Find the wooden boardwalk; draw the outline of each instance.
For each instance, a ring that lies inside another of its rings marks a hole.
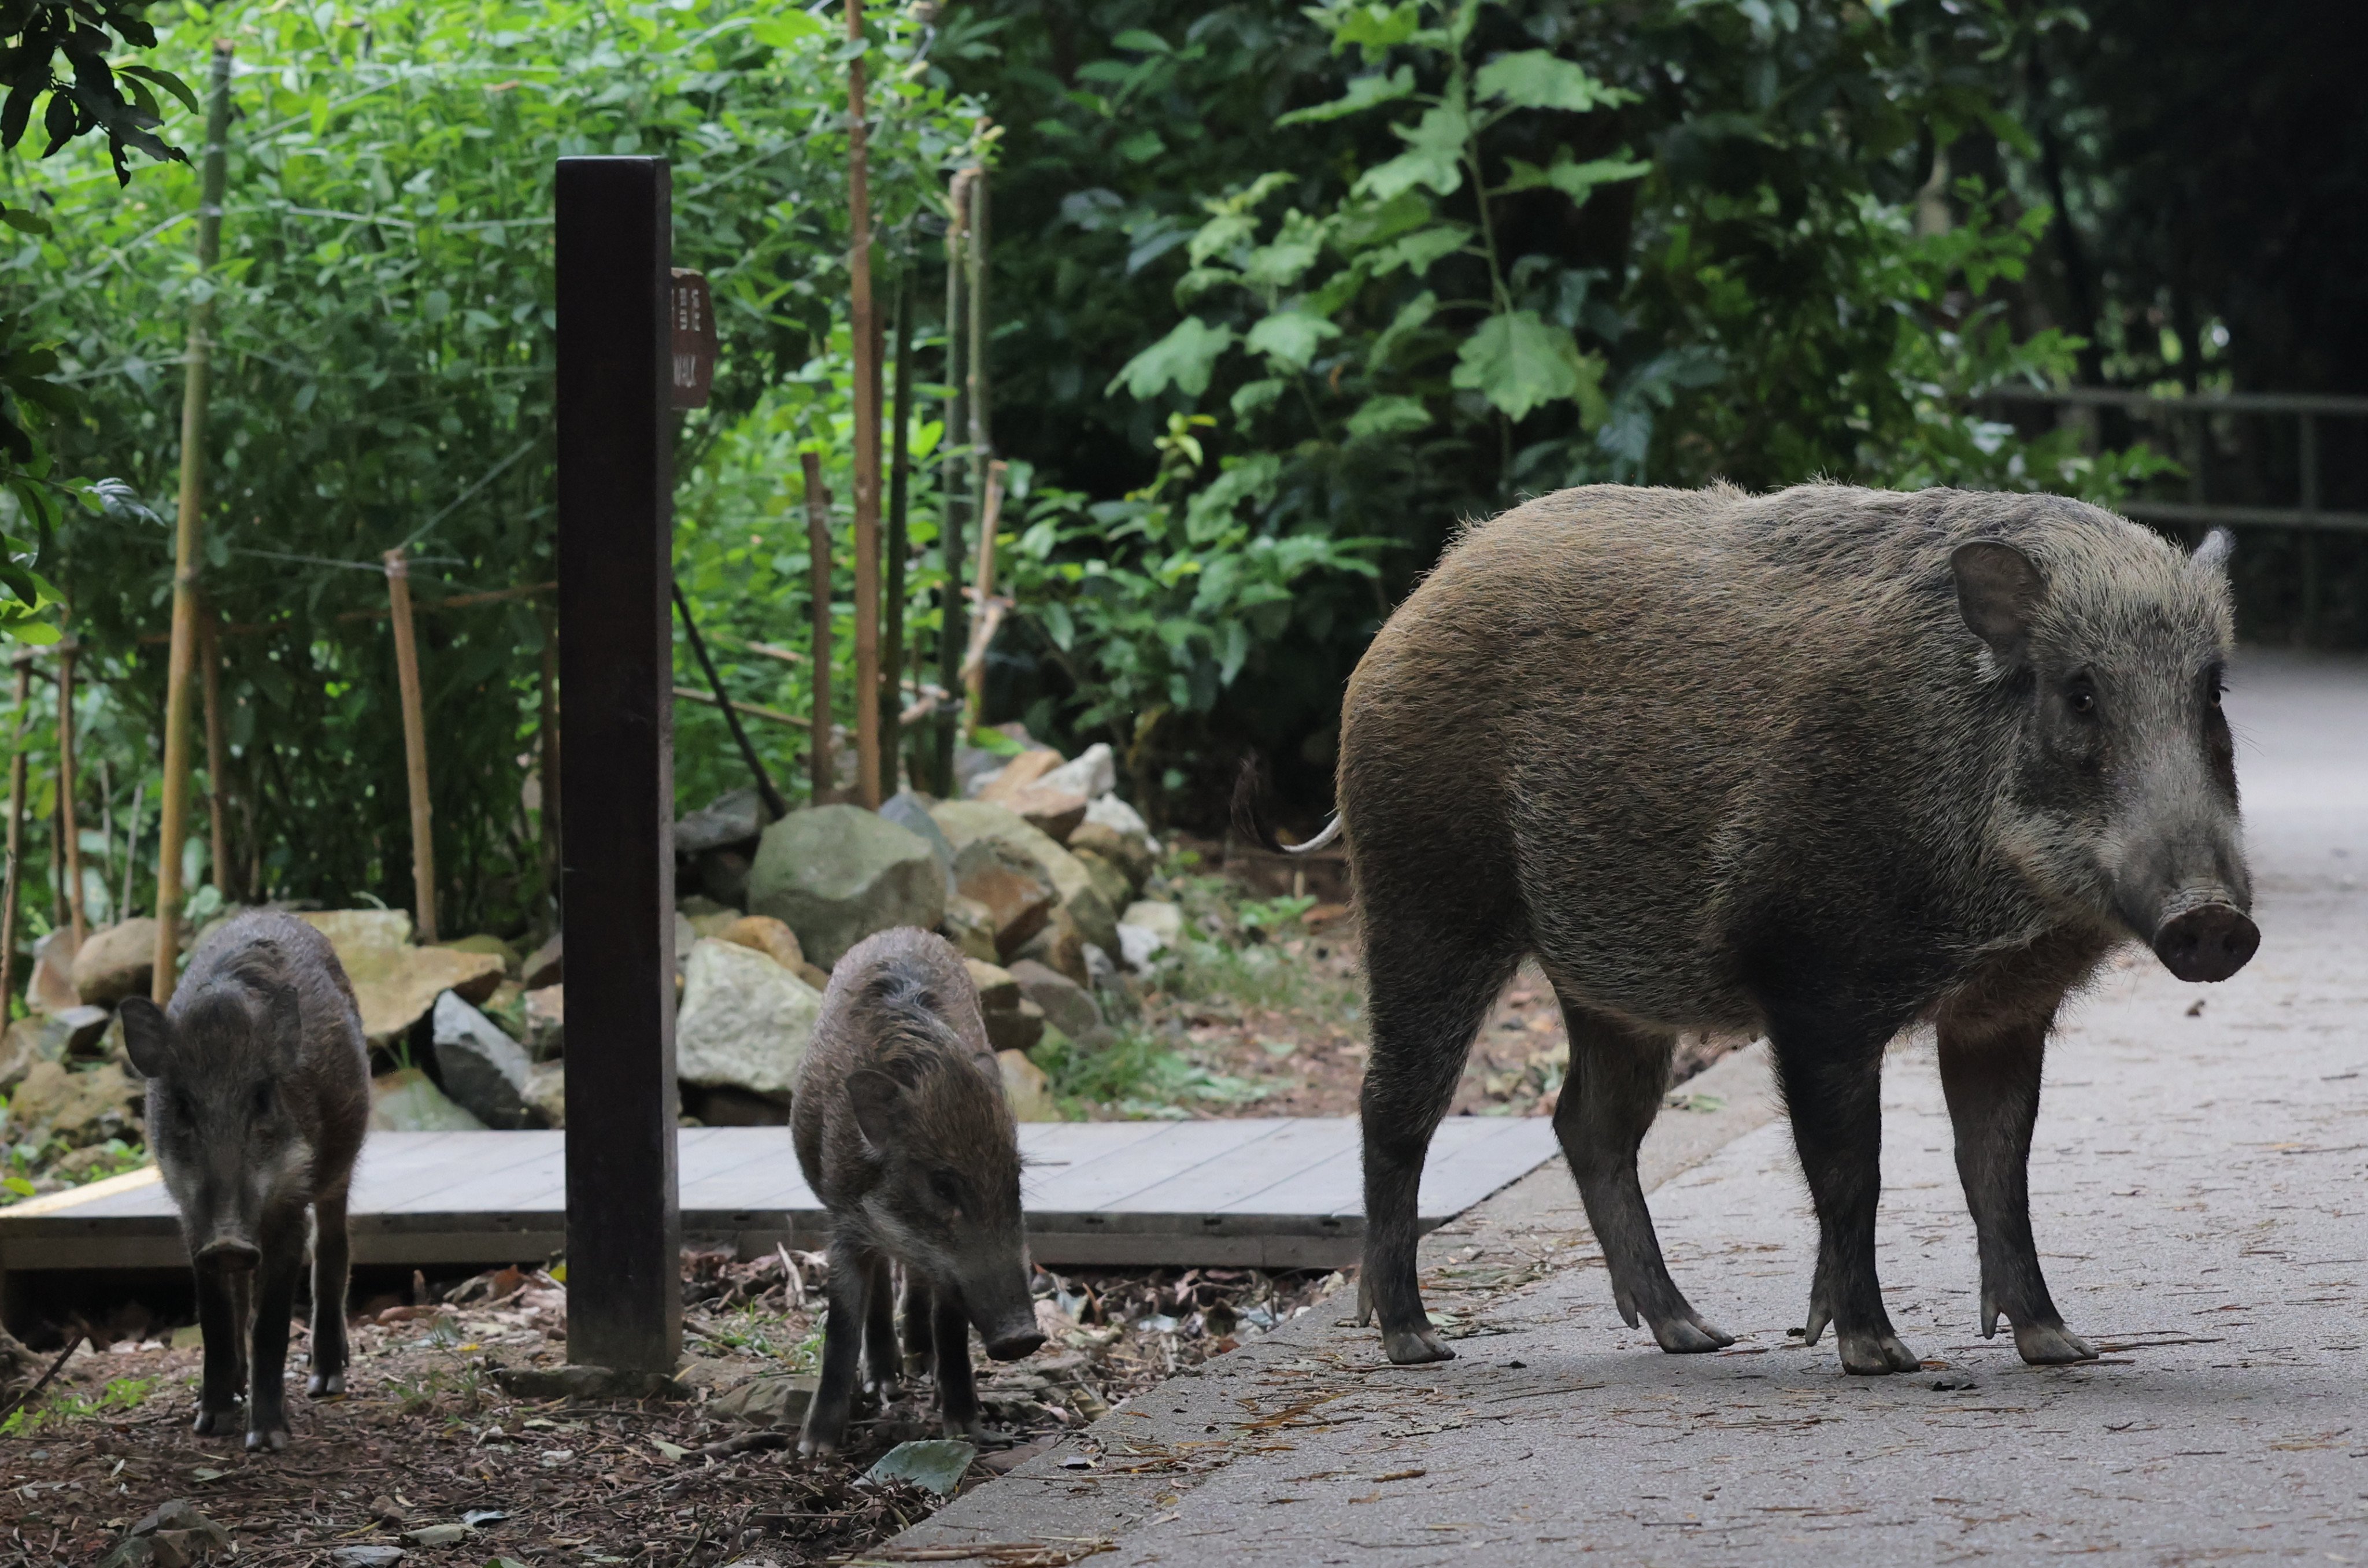
[[[1359,1130],[1349,1119],[1269,1119],[1021,1124],[1025,1196],[1033,1256],[1050,1266],[1189,1265],[1332,1267],[1355,1261],[1362,1235]],[[355,1262],[367,1265],[491,1264],[541,1260],[564,1249],[564,1132],[376,1133],[366,1146],[357,1175],[351,1218]],[[754,1256],[780,1244],[809,1250],[823,1244],[822,1210],[799,1171],[786,1129],[683,1129],[677,1150],[684,1237]],[[173,1206],[153,1168],[0,1209],[0,1277],[45,1271],[187,1267]],[[1449,1220],[1553,1156],[1556,1146],[1545,1119],[1458,1117],[1442,1123],[1421,1185],[1419,1210],[1426,1230]]]

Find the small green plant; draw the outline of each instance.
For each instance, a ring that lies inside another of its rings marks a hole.
[[[701,1331],[701,1335],[713,1344],[762,1357],[780,1363],[783,1369],[793,1372],[813,1371],[818,1365],[823,1333],[818,1322],[805,1334],[797,1334],[789,1321],[751,1302],[743,1304]]]
[[[1318,901],[1312,895],[1277,897],[1272,899],[1246,901],[1239,905],[1236,917],[1245,928],[1260,931],[1280,932],[1295,926]]]
[[[87,1397],[63,1392],[38,1404],[17,1410],[0,1422],[0,1438],[27,1435],[51,1421],[107,1415],[138,1408],[155,1386],[155,1379],[124,1378],[110,1381],[97,1397]]]
[[[1269,1086],[1217,1072],[1144,1033],[1129,1031],[1098,1050],[1084,1050],[1064,1036],[1051,1035],[1030,1054],[1052,1081],[1052,1094],[1066,1116],[1082,1119],[1089,1108],[1104,1108],[1128,1119],[1180,1118],[1188,1115],[1185,1101],[1238,1104],[1254,1102],[1272,1092]]]

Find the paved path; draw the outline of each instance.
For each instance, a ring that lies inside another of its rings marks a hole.
[[[1739,1343],[1715,1357],[1669,1358],[1621,1324],[1560,1172],[1533,1176],[1429,1246],[1430,1296],[1467,1334],[1452,1364],[1396,1369],[1335,1304],[1142,1397],[1076,1438],[944,1511],[908,1543],[1116,1539],[1106,1563],[1565,1562],[1585,1551],[1619,1563],[2021,1562],[2077,1553],[2163,1564],[2259,1559],[2368,1563],[2368,664],[2307,665],[2257,657],[2241,665],[2229,702],[2239,730],[2264,943],[2249,969],[2220,987],[2183,987],[2142,954],[2107,974],[2052,1047],[2033,1170],[2033,1214],[2052,1285],[2072,1327],[2110,1347],[2098,1365],[2039,1370],[1975,1334],[1977,1268],[1928,1041],[1903,1044],[1887,1072],[1882,1258],[1892,1317],[1928,1370],[1880,1380],[1842,1375],[1830,1340],[1812,1350],[1787,1339],[1805,1308],[1815,1235],[1784,1127],[1767,1117],[1758,1054],[1714,1068],[1724,1109],[1665,1115],[1653,1145],[1656,1213],[1679,1283]]]

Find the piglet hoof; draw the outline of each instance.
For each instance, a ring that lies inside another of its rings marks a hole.
[[[291,1439],[290,1431],[283,1424],[251,1429],[245,1435],[245,1449],[250,1452],[266,1451],[277,1452],[286,1449]]]
[[[2057,1325],[2017,1325],[2013,1331],[2018,1352],[2026,1363],[2033,1365],[2060,1365],[2097,1359],[2100,1352],[2091,1343]]]
[[[835,1440],[810,1435],[802,1435],[797,1447],[799,1454],[803,1457],[820,1459],[828,1459],[837,1455],[838,1445]]]
[[[234,1405],[219,1408],[200,1408],[192,1424],[193,1433],[202,1436],[226,1435],[237,1429],[237,1411]]]
[[[1392,1363],[1405,1365],[1442,1361],[1454,1358],[1455,1353],[1445,1345],[1433,1329],[1426,1326],[1418,1329],[1384,1330],[1383,1335],[1385,1355]]]
[[[1875,1376],[1918,1370],[1920,1360],[1893,1334],[1886,1331],[1858,1330],[1839,1332],[1837,1335],[1844,1371],[1853,1375]]]
[[[1665,1352],[1674,1354],[1700,1354],[1722,1349],[1735,1343],[1734,1337],[1689,1310],[1680,1315],[1653,1323],[1653,1332],[1658,1345]]]
[[[941,1433],[948,1439],[965,1439],[976,1444],[985,1441],[986,1430],[983,1418],[974,1416],[965,1421],[948,1416],[941,1419]]]
[[[308,1396],[315,1399],[342,1397],[345,1392],[343,1372],[314,1372],[309,1377],[307,1386]]]

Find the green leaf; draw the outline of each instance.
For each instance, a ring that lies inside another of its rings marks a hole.
[[[1554,162],[1545,169],[1516,158],[1507,160],[1510,175],[1500,191],[1508,192],[1548,187],[1560,190],[1577,203],[1583,204],[1596,187],[1635,179],[1650,172],[1651,164],[1629,160],[1623,155],[1579,163],[1573,160],[1567,147],[1558,149]]]
[[[120,74],[142,79],[163,87],[177,99],[191,112],[199,112],[200,102],[193,90],[181,77],[169,70],[143,65],[125,65],[118,68]]]
[[[1376,276],[1384,276],[1401,267],[1408,267],[1417,278],[1422,277],[1436,261],[1463,248],[1475,233],[1470,226],[1459,223],[1444,223],[1411,233],[1371,254],[1370,261]]]
[[[1584,423],[1590,406],[1597,420],[1601,414],[1600,363],[1581,354],[1571,333],[1543,321],[1535,312],[1519,311],[1492,315],[1463,346],[1451,381],[1455,388],[1479,391],[1508,417],[1518,420],[1551,401],[1580,402]]]
[[[1284,289],[1295,282],[1317,258],[1325,233],[1322,225],[1293,208],[1286,214],[1277,236],[1271,243],[1252,251],[1244,265],[1244,276],[1250,284],[1269,289]]]
[[[1288,385],[1280,379],[1262,379],[1246,383],[1236,391],[1230,401],[1232,412],[1239,418],[1247,418],[1275,403]]]
[[[1305,371],[1323,343],[1340,335],[1340,329],[1328,320],[1292,309],[1269,315],[1249,330],[1245,346],[1266,356],[1278,366],[1295,371]]]
[[[1392,74],[1376,73],[1350,80],[1343,97],[1287,113],[1274,120],[1277,127],[1333,120],[1384,104],[1413,97],[1416,79],[1411,66],[1403,66]]]
[[[1540,49],[1499,56],[1479,70],[1474,81],[1474,97],[1483,102],[1500,101],[1513,108],[1584,111],[1629,100],[1635,96],[1598,82],[1580,66]]]
[[[1369,60],[1383,51],[1411,40],[1420,27],[1420,9],[1417,0],[1405,0],[1395,6],[1373,4],[1352,5],[1334,13],[1332,51],[1337,54],[1350,47],[1363,48]]]
[[[1122,385],[1137,401],[1148,401],[1172,384],[1192,398],[1206,392],[1215,361],[1238,337],[1231,327],[1211,327],[1195,316],[1187,316],[1165,336],[1130,359],[1105,389],[1106,396]]]
[[[1377,370],[1386,366],[1399,346],[1410,335],[1429,323],[1438,309],[1439,301],[1433,291],[1426,290],[1400,309],[1389,326],[1376,338],[1368,355],[1368,367]]]
[[[53,232],[50,222],[37,212],[23,207],[11,206],[0,210],[0,221],[5,221],[8,226],[24,233],[46,237]]]
[[[1346,426],[1352,437],[1372,438],[1413,433],[1429,427],[1432,419],[1421,399],[1401,395],[1382,395],[1370,399],[1349,416]]]
[[[1114,47],[1142,52],[1163,53],[1172,52],[1171,46],[1158,35],[1140,28],[1131,28],[1119,32],[1111,40]]]
[[[1463,178],[1460,161],[1472,130],[1469,115],[1461,106],[1448,102],[1429,108],[1413,130],[1394,125],[1393,131],[1408,144],[1408,151],[1366,171],[1354,187],[1355,191],[1388,200],[1419,185],[1427,185],[1440,194],[1451,194],[1459,188]]]

